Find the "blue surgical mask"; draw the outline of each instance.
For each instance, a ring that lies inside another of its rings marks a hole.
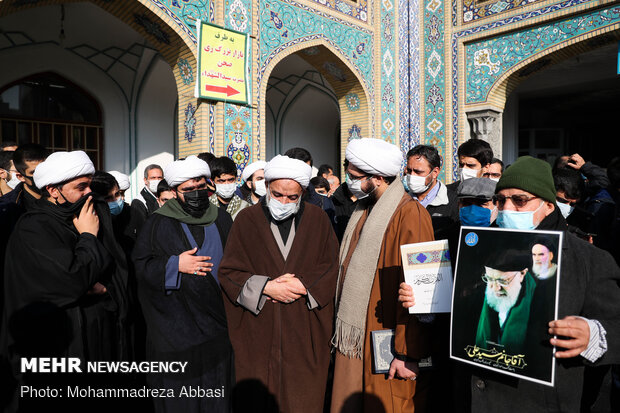
[[[539,207],[534,211],[525,211],[521,212],[517,211],[499,211],[497,219],[497,223],[500,228],[524,230],[531,230],[535,229],[537,225],[534,224],[534,214],[541,208],[545,201],[542,201]]]
[[[492,212],[490,209],[486,208],[476,205],[471,205],[464,207],[460,208],[459,212],[461,224],[465,226],[470,226],[489,227],[491,223],[491,218]]]
[[[124,204],[124,201],[122,197],[120,197],[116,200],[111,202],[108,202],[108,207],[109,205],[111,215],[115,216],[120,214],[122,212]]]

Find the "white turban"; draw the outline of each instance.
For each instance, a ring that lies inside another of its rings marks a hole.
[[[267,162],[263,161],[256,161],[245,167],[242,174],[242,179],[247,182],[250,178],[256,171],[261,169],[265,169]]]
[[[110,174],[115,178],[118,183],[119,187],[120,190],[124,191],[130,188],[130,181],[128,176],[118,171],[109,171],[109,175]]]
[[[395,145],[380,139],[368,138],[352,139],[348,145],[346,151],[346,159],[355,166],[368,174],[386,177],[391,177],[399,175],[403,166],[403,155],[400,149]]]
[[[300,160],[281,155],[277,155],[267,163],[264,169],[265,175],[265,180],[268,182],[279,179],[293,179],[305,189],[308,185],[311,178],[311,166]]]
[[[57,152],[53,153],[43,162],[36,166],[33,177],[36,185],[39,189],[43,189],[48,185],[53,185],[58,184],[86,175],[91,175],[95,173],[95,168],[91,160],[84,151],[74,151],[70,152]]]
[[[193,178],[199,177],[203,176],[207,178],[211,177],[210,169],[207,163],[194,155],[190,155],[184,160],[177,160],[167,165],[164,169],[164,177],[170,187],[175,187]]]

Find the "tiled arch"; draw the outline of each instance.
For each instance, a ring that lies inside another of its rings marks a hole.
[[[335,91],[341,114],[341,138],[340,147],[342,160],[349,139],[362,137],[372,137],[372,130],[371,101],[369,92],[367,87],[355,70],[339,51],[323,38],[313,38],[303,40],[274,56],[266,66],[258,86],[257,124],[260,129],[260,136],[264,137],[266,132],[265,112],[267,86],[269,77],[274,68],[287,57],[296,53],[317,69],[330,83]],[[266,143],[263,138],[256,150],[260,153],[265,153]],[[314,51],[308,54],[303,51]],[[339,80],[338,72],[342,74]]]
[[[497,79],[490,91],[487,101],[499,109],[503,109],[508,96],[518,85],[530,75],[536,72],[544,66],[547,66],[588,51],[593,50],[592,41],[603,36],[609,43],[620,39],[620,23],[613,25],[598,29],[594,37],[589,33],[567,40],[553,47],[532,55],[520,63],[514,66]]]

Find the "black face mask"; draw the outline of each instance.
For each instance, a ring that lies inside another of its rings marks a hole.
[[[93,195],[92,192],[85,195],[75,202],[69,202],[59,190],[61,195],[65,201],[63,204],[57,204],[57,207],[62,209],[64,213],[71,216],[76,215],[74,216],[79,216],[80,212],[84,205],[87,199]]]
[[[184,211],[193,217],[196,218],[203,216],[210,204],[208,190],[206,189],[201,189],[183,193],[184,201],[182,201],[178,197],[178,201]]]
[[[40,189],[34,185],[34,180],[33,175],[27,176],[29,175],[22,175],[29,180],[32,184],[26,183],[24,183],[31,191],[39,195],[42,195],[42,193]]]

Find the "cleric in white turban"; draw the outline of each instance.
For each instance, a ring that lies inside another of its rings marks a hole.
[[[264,177],[264,169],[267,163],[264,161],[256,161],[247,166],[242,173],[242,177],[244,181],[244,185],[249,191],[246,201],[251,205],[258,203],[260,198],[266,194],[266,189]]]
[[[122,173],[118,171],[109,171],[109,175],[110,173],[116,180],[119,186],[119,189],[123,192],[130,188],[130,181],[128,175]]]
[[[277,155],[269,161],[265,167],[265,179],[268,183],[275,180],[282,179],[291,179],[295,181],[304,189],[307,187],[311,178],[312,170],[310,166],[305,162],[282,155]]]
[[[170,187],[173,188],[184,182],[193,178],[201,177],[210,178],[211,174],[208,164],[194,155],[191,155],[183,160],[177,160],[167,165],[164,169],[164,177]]]
[[[385,177],[392,177],[396,176],[402,171],[403,165],[403,155],[400,149],[395,145],[380,139],[368,138],[352,139],[348,145],[346,151],[346,159],[352,164],[369,175],[373,175]]]
[[[82,176],[94,174],[95,168],[91,160],[84,151],[73,151],[71,152],[56,152],[52,154],[43,162],[36,167],[33,177],[36,185],[40,190],[49,185],[54,185],[63,183]]]
[[[269,393],[274,395],[279,410],[287,412],[322,412],[323,408],[330,360],[330,337],[333,319],[333,304],[336,288],[338,243],[328,215],[321,208],[303,200],[311,177],[311,167],[303,161],[278,154],[265,165],[266,195],[256,204],[240,211],[228,237],[224,257],[220,266],[220,279],[228,321],[230,338],[235,352],[236,376],[237,381],[253,380],[261,383]],[[252,396],[242,389],[237,395],[241,399]],[[290,326],[281,329],[273,326]]]
[[[416,380],[418,369],[417,360],[432,356],[433,361],[440,357],[432,346],[437,338],[433,334],[442,328],[422,323],[415,317],[410,317],[396,299],[403,274],[400,246],[433,240],[433,229],[430,216],[423,206],[406,192],[398,176],[403,167],[403,155],[398,147],[381,139],[352,139],[346,149],[348,189],[359,201],[349,220],[340,247],[339,275],[334,334],[332,341],[335,351],[331,411],[344,411],[353,396],[365,400],[374,399],[388,412],[398,411],[404,413],[424,410],[418,399]],[[394,330],[394,358],[390,363],[389,374],[374,374],[372,352],[368,349],[371,333],[377,330]],[[402,395],[408,395],[404,403]]]
[[[234,382],[233,359],[221,290],[219,268],[232,220],[226,210],[210,203],[206,180],[212,175],[206,162],[192,155],[185,159],[173,162],[164,168],[164,178],[177,196],[168,200],[148,218],[139,233],[133,254],[139,299],[147,328],[149,341],[147,357],[152,360],[169,359],[173,354],[175,359],[187,361],[192,374],[165,375],[161,374],[147,375],[146,380],[149,387],[172,389],[176,394],[188,386],[199,386],[203,388],[222,388],[221,397],[173,398],[163,401],[153,399],[155,411],[186,412],[228,412]]]
[[[265,169],[265,167],[267,163],[266,161],[256,161],[246,166],[243,171],[242,175],[242,179],[247,182],[257,170]]]
[[[125,254],[116,241],[108,205],[92,196],[91,183],[95,168],[92,161],[84,151],[53,153],[36,167],[33,178],[42,195],[16,223],[7,246],[4,265],[4,316],[12,323],[3,323],[0,335],[9,352],[5,352],[7,365],[17,366],[24,357],[47,357],[51,354],[61,354],[83,363],[100,360],[119,360],[130,352],[129,310],[128,273]],[[36,375],[9,368],[9,378],[16,388],[36,380]],[[15,411],[39,411],[41,406],[16,396]],[[77,377],[69,383],[78,385],[83,379]],[[11,390],[7,389],[6,396],[11,397]]]

